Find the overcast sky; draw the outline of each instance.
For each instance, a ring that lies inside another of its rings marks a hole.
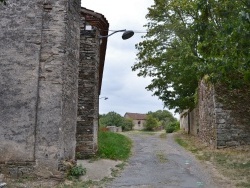
[[[100,108],[99,110],[100,114],[105,114],[111,111],[116,112],[123,116],[126,112],[141,113],[146,113],[150,111],[163,110],[163,102],[159,100],[156,96],[152,96],[153,92],[145,90],[145,88],[150,82],[151,78],[146,78],[138,77],[136,72],[133,72],[131,68],[136,61],[136,55],[137,51],[134,45],[142,41],[141,36],[146,33],[135,33],[133,37],[127,40],[121,40],[122,33],[116,33],[108,38],[102,86],[100,98]],[[146,28],[142,27],[148,22],[145,17],[148,12],[147,8],[153,4],[153,0],[128,0],[124,1],[114,0],[82,0],[81,6],[94,11],[103,15],[109,23],[109,30],[119,30],[123,29],[132,30],[136,32],[145,32]],[[108,100],[105,100],[101,97],[108,97]],[[178,118],[179,114],[172,114]]]

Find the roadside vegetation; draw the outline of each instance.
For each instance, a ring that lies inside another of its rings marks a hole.
[[[97,157],[102,158],[110,159],[115,160],[122,160],[124,161],[128,159],[129,158],[132,145],[132,141],[127,137],[121,134],[110,132],[99,131],[98,142],[99,146],[98,150]]]
[[[207,163],[211,163],[216,169],[220,173],[232,182],[236,187],[243,188],[250,188],[250,149],[249,147],[238,149],[213,149],[208,147],[201,142],[195,137],[182,132],[178,132],[175,136],[175,141],[180,145],[186,149],[190,151],[195,155],[197,159],[201,160]]]
[[[96,155],[91,160],[105,159],[120,160],[124,162],[116,166],[117,168],[115,171],[114,169],[111,176],[116,177],[120,170],[124,168],[125,164],[125,162],[129,157],[131,153],[132,141],[127,137],[121,134],[99,130],[98,135],[98,151]],[[101,186],[113,179],[111,178],[105,178],[99,181],[93,181],[89,180],[84,182],[80,180],[79,179],[79,175],[84,175],[80,173],[86,173],[86,171],[84,171],[84,167],[77,167],[70,171],[70,173],[69,180],[66,181],[62,184],[57,187],[58,188],[87,188],[92,187]]]
[[[123,117],[119,114],[113,111],[112,111],[105,114],[100,114],[99,117],[99,128],[105,130],[106,127],[108,126],[112,126],[121,127],[123,131],[127,131],[132,130],[133,126],[133,122],[132,119],[128,119]]]
[[[176,122],[172,122],[166,125],[165,128],[166,132],[169,133],[175,132],[179,130],[180,130],[180,122],[178,121],[174,121]]]

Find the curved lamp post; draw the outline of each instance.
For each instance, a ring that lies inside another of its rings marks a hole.
[[[125,30],[120,30],[114,31],[114,32],[110,34],[105,36],[101,36],[100,34],[99,39],[106,38],[118,32],[123,32],[122,37],[123,40],[126,40],[130,38],[134,35],[134,31],[130,30],[129,30],[123,29]]]

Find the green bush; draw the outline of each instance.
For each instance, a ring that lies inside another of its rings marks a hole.
[[[167,133],[171,133],[176,131],[180,129],[180,125],[179,121],[174,122],[170,123],[165,127],[165,129]]]
[[[133,121],[132,119],[128,119],[124,118],[123,120],[122,129],[124,131],[128,131],[132,130],[133,126],[134,126]]]
[[[156,118],[155,118],[150,114],[148,115],[147,115],[145,124],[144,125],[146,131],[152,131],[159,126],[159,123]]]
[[[68,177],[72,177],[79,178],[81,176],[86,174],[86,168],[83,168],[82,165],[78,165],[80,166],[75,166],[70,169],[68,173]]]

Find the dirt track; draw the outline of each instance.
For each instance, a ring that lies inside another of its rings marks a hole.
[[[199,187],[210,188],[220,188],[224,186],[220,185],[216,185],[207,169],[189,152],[184,149],[176,143],[173,138],[173,134],[168,134],[166,138],[160,138],[161,133],[153,134],[145,134],[133,132],[129,132],[125,134],[132,139],[134,143],[133,154],[129,160],[128,164],[120,175],[121,176],[116,178],[106,187],[111,188],[121,188],[125,187],[136,188],[195,188]]]

